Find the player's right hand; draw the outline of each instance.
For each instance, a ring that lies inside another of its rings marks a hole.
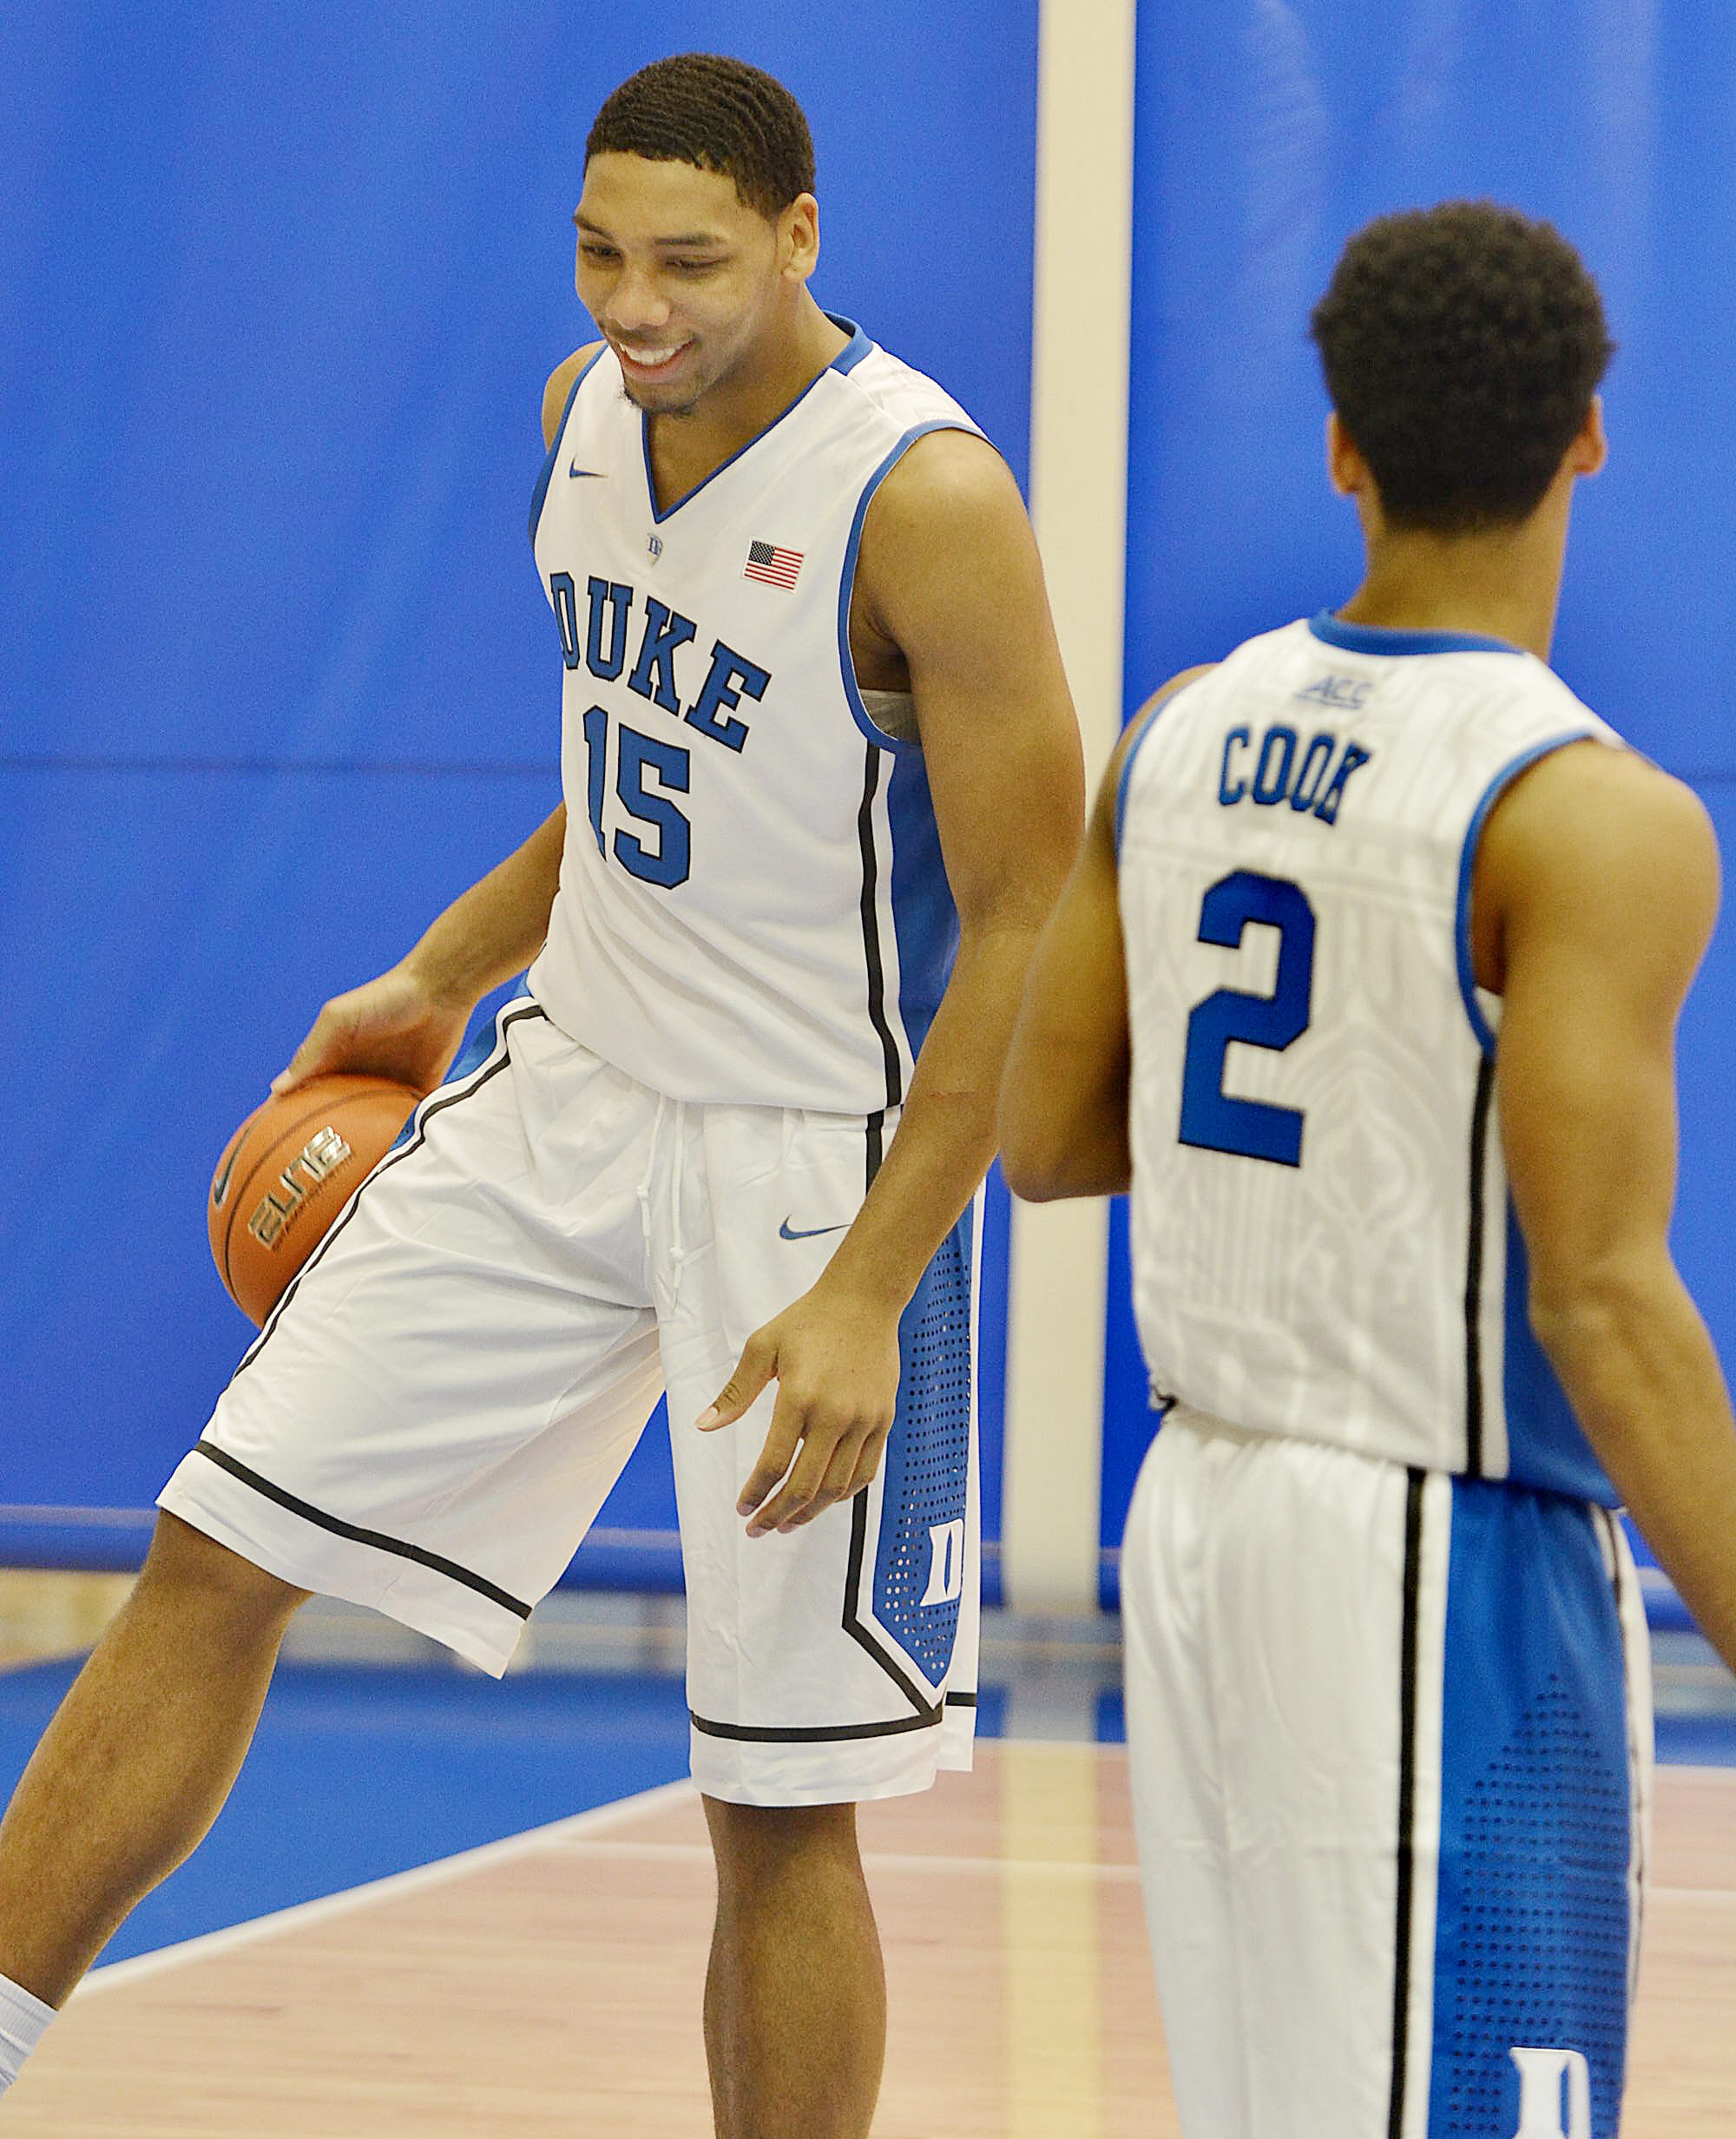
[[[314,1076],[335,1072],[382,1076],[396,1079],[425,1093],[437,1085],[457,1051],[469,1020],[470,1008],[437,996],[410,966],[400,964],[374,980],[329,1000],[286,1068],[272,1081],[272,1093],[281,1096]]]

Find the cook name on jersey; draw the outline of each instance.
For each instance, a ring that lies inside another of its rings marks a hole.
[[[549,576],[566,669],[585,668],[602,682],[624,681],[628,689],[731,752],[743,751],[750,725],[741,710],[743,699],[761,701],[773,679],[770,671],[720,639],[713,638],[706,671],[696,694],[684,707],[676,674],[678,653],[691,646],[696,650],[682,659],[688,679],[696,674],[700,633],[695,622],[651,595],[641,598],[632,586],[592,576],[587,579],[582,629],[574,576],[561,570]],[[628,667],[628,648],[636,635],[636,646]]]
[[[1310,814],[1330,827],[1335,826],[1351,776],[1371,760],[1372,751],[1354,740],[1344,741],[1332,731],[1319,730],[1304,747],[1296,728],[1280,721],[1265,727],[1256,745],[1251,727],[1239,723],[1226,732],[1220,771],[1218,801],[1230,808],[1246,800],[1263,808],[1286,802],[1298,814]]]

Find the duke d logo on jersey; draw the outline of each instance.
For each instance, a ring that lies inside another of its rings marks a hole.
[[[1513,2048],[1509,2053],[1520,2078],[1520,2123],[1511,2139],[1592,2139],[1589,2067],[1584,2055],[1571,2049]]]
[[[931,1561],[927,1585],[920,1604],[924,1607],[958,1601],[963,1592],[965,1524],[961,1518],[930,1526]]]

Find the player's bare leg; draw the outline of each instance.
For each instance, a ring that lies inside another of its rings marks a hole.
[[[885,2037],[885,1986],[879,1939],[858,1847],[855,1805],[774,1808],[745,1807],[705,1799],[718,1875],[718,1908],[705,1997],[705,2030],[718,2139],[862,2139],[869,2129],[879,2088]]]
[[[190,1853],[214,1820],[246,1756],[287,1622],[306,1596],[168,1515],[162,1516],[135,1590],[75,1682],[30,1762],[0,1828],[0,1972],[50,2005],[59,2006],[135,1904]]]

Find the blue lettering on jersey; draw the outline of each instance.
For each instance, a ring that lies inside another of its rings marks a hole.
[[[1297,743],[1296,733],[1287,727],[1278,723],[1268,729],[1262,741],[1253,787],[1253,800],[1260,806],[1271,806],[1284,799],[1289,789]]]
[[[628,681],[629,688],[642,697],[651,700],[669,714],[680,719],[682,709],[674,681],[674,657],[676,648],[695,639],[697,626],[680,612],[672,610],[654,596],[646,596],[646,626],[634,670]]]
[[[1220,786],[1220,800],[1224,806],[1230,806],[1240,801],[1247,793],[1246,778],[1231,779],[1231,754],[1239,744],[1245,751],[1251,742],[1251,733],[1246,727],[1237,726],[1230,729],[1226,737]]]
[[[697,625],[654,597],[646,596],[643,636],[627,687],[733,752],[741,752],[749,733],[749,724],[737,714],[744,698],[762,702],[772,682],[772,673],[719,638],[713,642],[708,671],[694,701],[683,713],[675,676],[677,650],[696,639]],[[630,615],[639,597],[633,586],[592,576],[588,580],[588,616],[582,663],[602,681],[615,681],[624,671]],[[549,582],[567,668],[579,669],[582,657],[574,578],[564,571],[550,574]],[[600,747],[605,715],[602,707],[594,707],[584,721],[592,754],[591,818],[602,846]]]
[[[685,714],[686,722],[737,752],[741,751],[748,732],[746,722],[732,715],[744,691],[754,701],[761,701],[771,680],[769,672],[742,656],[720,640],[713,643],[711,667],[698,699]],[[720,710],[729,717],[719,720]]]
[[[588,579],[588,629],[586,659],[590,672],[602,681],[613,681],[620,676],[624,663],[628,615],[634,597],[630,585],[605,582],[594,575]],[[609,614],[610,646],[607,656],[602,651],[605,607]]]
[[[1279,722],[1266,729],[1256,754],[1250,728],[1238,724],[1226,732],[1220,767],[1219,800],[1226,808],[1248,799],[1260,807],[1272,807],[1286,800],[1296,813],[1309,813],[1329,826],[1336,823],[1351,776],[1371,760],[1371,752],[1356,742],[1341,743],[1338,737],[1328,732],[1317,733],[1303,750],[1295,729]]]
[[[1325,780],[1327,769],[1333,759],[1338,747],[1337,738],[1323,731],[1312,738],[1304,755],[1290,798],[1292,806],[1299,812],[1312,810],[1318,801]]]
[[[1355,743],[1349,743],[1345,747],[1344,754],[1327,788],[1312,813],[1321,821],[1330,826],[1336,823],[1346,786],[1351,777],[1360,767],[1370,761],[1371,753]]]
[[[578,642],[575,582],[570,575],[563,571],[550,575],[550,590],[562,644],[563,663],[569,670],[578,668],[580,657]]]

